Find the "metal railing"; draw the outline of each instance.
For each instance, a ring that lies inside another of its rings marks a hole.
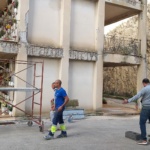
[[[139,0],[125,0],[126,2],[130,4],[135,6],[137,3],[141,3],[141,1]]]
[[[123,37],[113,36],[105,36],[104,49],[104,53],[120,54],[125,55],[129,55],[140,56],[140,45],[141,41],[137,39]]]
[[[136,6],[138,4],[142,4],[141,0],[118,0],[121,2],[125,2],[131,5]],[[109,2],[109,0],[105,0],[108,2]]]

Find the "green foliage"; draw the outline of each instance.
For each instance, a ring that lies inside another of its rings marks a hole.
[[[13,23],[15,23],[16,25],[17,21],[16,19],[15,19],[13,19]]]
[[[13,0],[15,1],[9,0],[7,0],[7,6],[4,11],[0,10],[0,38],[4,37],[3,38],[3,40],[12,40],[16,37],[14,36],[12,36],[12,34],[17,27],[12,26],[17,23],[17,21],[15,17],[16,17],[17,13],[17,12],[14,11],[14,7],[15,8],[17,9],[19,4],[18,0]]]
[[[9,105],[7,107],[9,111],[12,111],[13,109],[13,107]]]
[[[0,39],[4,34],[5,36],[5,31],[1,30],[0,33]]]
[[[0,16],[1,18],[3,14],[4,16],[4,12],[0,10]]]
[[[14,8],[18,8],[19,4],[18,0],[15,0],[15,3]]]
[[[8,5],[12,3],[12,0],[7,0]]]
[[[107,100],[103,97],[103,104],[107,104]]]

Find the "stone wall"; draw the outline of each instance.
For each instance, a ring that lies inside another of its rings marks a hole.
[[[130,66],[127,67],[108,67],[104,68],[104,93],[116,95],[129,96],[135,95],[136,91],[137,71],[137,67]],[[111,36],[111,35],[115,36],[131,38],[138,38],[138,17],[136,16],[134,16],[126,22],[125,22],[118,26],[113,30],[108,33],[107,35]],[[147,16],[147,57],[147,77],[150,78],[150,5],[148,5]]]
[[[104,92],[105,94],[116,95],[129,97],[134,95],[136,92],[136,87],[137,75],[136,77],[137,71],[137,67],[107,67],[105,68],[104,69]]]

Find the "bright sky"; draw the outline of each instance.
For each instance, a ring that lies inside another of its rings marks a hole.
[[[125,19],[116,23],[114,23],[105,27],[104,30],[104,34],[106,34],[112,30],[117,26],[124,22],[125,22],[130,18],[126,19]]]
[[[117,26],[124,22],[125,22],[130,18],[126,19],[125,19],[116,23],[114,23],[105,27],[104,34],[106,34],[112,30]],[[148,0],[148,3],[150,3],[150,0]]]

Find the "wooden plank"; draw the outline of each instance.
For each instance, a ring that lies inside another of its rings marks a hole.
[[[40,89],[36,88],[27,88],[19,87],[21,88],[17,87],[19,88],[7,87],[0,87],[0,91],[24,91],[28,92],[35,91],[40,91]]]

